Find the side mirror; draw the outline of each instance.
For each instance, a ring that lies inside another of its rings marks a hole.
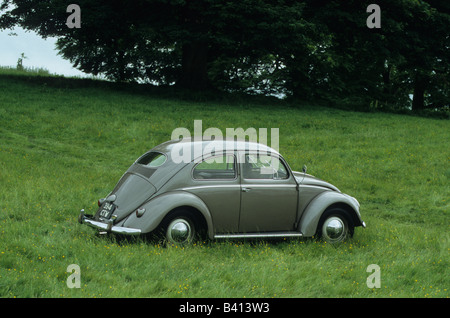
[[[303,173],[306,173],[307,169],[307,166],[305,165],[303,165],[302,170]]]

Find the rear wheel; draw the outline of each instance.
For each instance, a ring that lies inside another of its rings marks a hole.
[[[179,215],[172,218],[168,223],[165,229],[165,236],[167,241],[173,244],[178,245],[183,245],[191,243],[193,241],[196,234],[196,230],[194,222],[192,221],[190,217],[183,215]]]
[[[339,243],[345,241],[348,237],[348,236],[353,234],[353,228],[354,228],[352,220],[349,215],[345,210],[339,209],[331,209],[331,210],[324,212],[320,220],[317,232],[319,237],[320,237],[325,241],[332,244]]]

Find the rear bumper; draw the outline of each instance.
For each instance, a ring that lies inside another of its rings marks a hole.
[[[81,224],[85,224],[96,229],[101,231],[105,231],[109,233],[112,233],[128,235],[139,235],[141,234],[141,230],[139,229],[123,227],[115,226],[113,224],[113,220],[108,220],[110,221],[106,223],[93,220],[91,218],[84,214],[84,211],[82,210],[78,218],[78,222]]]

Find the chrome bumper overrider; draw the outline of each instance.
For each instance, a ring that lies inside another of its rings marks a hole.
[[[84,210],[81,210],[80,214],[78,218],[78,222],[81,224],[85,224],[91,227],[108,232],[119,234],[132,235],[137,235],[141,234],[141,230],[139,229],[129,228],[125,227],[113,226],[113,220],[109,220],[109,222],[108,223],[98,222],[100,221],[95,221],[91,219],[84,214]]]

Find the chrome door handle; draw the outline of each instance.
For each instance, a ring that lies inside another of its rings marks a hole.
[[[248,192],[252,189],[251,188],[243,187],[242,190],[242,192]]]

